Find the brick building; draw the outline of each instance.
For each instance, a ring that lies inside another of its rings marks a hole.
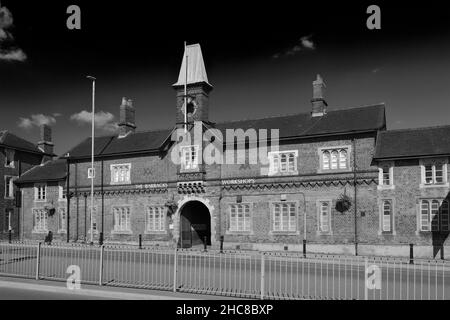
[[[90,217],[90,179],[87,172],[90,167],[91,138],[84,140],[59,159],[32,170],[17,181],[23,192],[24,238],[41,239],[50,229],[60,240],[88,241],[92,232],[96,242],[102,236],[106,242],[136,242],[139,234],[147,243],[169,243],[175,241],[184,247],[206,244],[216,246],[223,235],[226,247],[285,250],[301,250],[304,239],[308,245],[308,251],[355,254],[407,254],[411,243],[416,244],[418,255],[435,256],[445,242],[448,225],[448,203],[444,201],[449,190],[446,166],[450,151],[445,134],[450,128],[402,131],[386,131],[385,108],[383,104],[336,110],[328,106],[324,96],[324,83],[319,75],[313,83],[311,112],[277,117],[216,123],[209,118],[209,97],[213,88],[208,79],[199,45],[190,45],[183,58],[178,80],[173,86],[176,98],[174,127],[166,130],[138,131],[135,124],[135,107],[130,99],[123,98],[120,108],[119,135],[95,137],[95,186],[92,231]],[[202,156],[211,145],[228,150],[243,151],[245,163],[205,163]],[[278,129],[279,151],[269,149],[266,155],[269,163],[250,163],[250,159],[269,138],[261,133],[265,129],[270,131],[270,139],[277,135],[272,129]],[[186,126],[188,135],[193,142],[181,145],[172,137]],[[258,134],[258,145],[251,144],[251,129]],[[174,161],[174,154],[181,156],[181,162]],[[438,131],[442,140],[433,140]],[[434,219],[440,219],[436,230]],[[190,61],[186,68],[186,53]],[[196,133],[204,138],[196,140]],[[186,94],[184,85],[187,78]]]
[[[19,236],[20,225],[19,212],[20,203],[16,203],[16,200],[20,202],[20,196],[17,195],[14,181],[25,172],[34,166],[39,165],[53,157],[53,153],[51,139],[51,130],[47,125],[41,128],[41,138],[39,144],[34,144],[17,136],[17,135],[5,130],[0,132],[0,174],[3,183],[0,186],[0,239],[8,239],[10,230],[13,239],[17,239]]]

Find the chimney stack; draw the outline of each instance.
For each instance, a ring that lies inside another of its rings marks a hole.
[[[40,126],[40,140],[38,143],[38,148],[43,152],[49,155],[53,155],[53,150],[54,146],[52,142],[52,132],[51,128],[48,124],[44,124]],[[45,156],[43,160],[43,162],[50,160],[54,157],[50,156]]]
[[[318,74],[316,79],[313,83],[313,98],[311,99],[312,107],[312,113],[311,113],[313,117],[319,116],[323,116],[326,112],[327,103],[324,98],[324,91],[325,87],[326,87],[324,82],[320,75]]]
[[[120,121],[118,125],[119,127],[119,137],[124,137],[130,133],[130,132],[134,133],[136,128],[135,121],[135,108],[133,107],[132,100],[124,97],[123,96],[122,101],[120,108]]]

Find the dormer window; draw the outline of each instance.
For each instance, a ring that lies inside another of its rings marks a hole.
[[[15,153],[14,150],[6,149],[5,152],[5,167],[13,168],[15,167],[14,158]]]
[[[46,199],[46,184],[36,184],[34,190],[35,188],[35,201],[45,201]]]

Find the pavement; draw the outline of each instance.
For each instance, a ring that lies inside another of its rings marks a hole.
[[[82,284],[80,289],[68,289],[65,282],[60,282],[44,280],[35,281],[31,279],[0,277],[0,300],[220,300],[229,298],[206,295],[179,293],[142,289],[123,288],[98,286]]]

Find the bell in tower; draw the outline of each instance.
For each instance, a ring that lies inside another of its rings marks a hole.
[[[185,47],[185,50],[179,74],[178,80],[173,86],[176,91],[177,97],[177,110],[176,121],[177,125],[184,124],[185,120],[189,123],[196,121],[209,122],[209,94],[213,88],[211,84],[209,84],[204,63],[200,45],[198,44],[193,44]],[[185,107],[185,100],[187,104]],[[185,117],[185,113],[188,115]]]

